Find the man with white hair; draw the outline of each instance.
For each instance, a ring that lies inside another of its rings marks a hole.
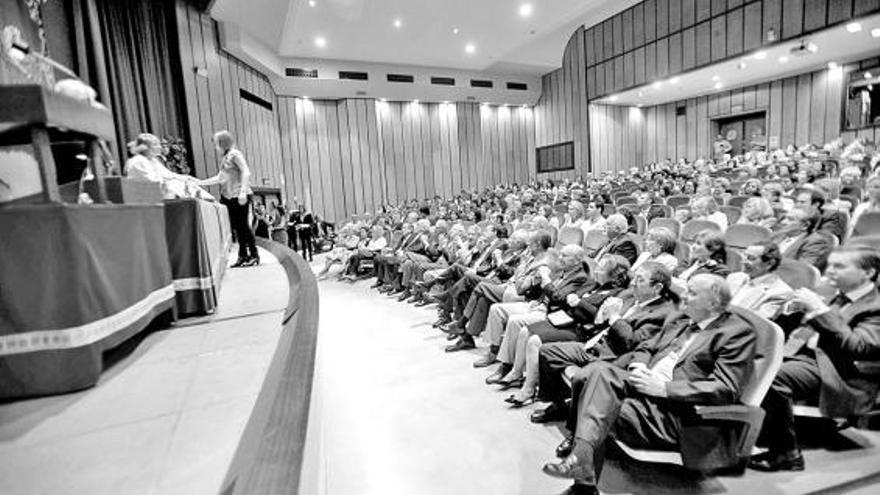
[[[604,457],[604,444],[609,435],[635,448],[662,449],[680,449],[689,453],[688,458],[701,459],[700,453],[734,458],[738,455],[739,439],[718,431],[725,426],[702,425],[698,428],[683,428],[684,421],[695,405],[720,405],[737,403],[745,385],[752,374],[756,352],[754,332],[747,321],[727,309],[731,296],[726,280],[716,275],[702,274],[691,277],[681,313],[673,314],[665,323],[662,331],[613,363],[598,361],[578,371],[572,379],[572,405],[568,426],[576,435],[571,445],[557,451],[564,460],[546,464],[542,470],[550,476],[575,480],[569,493],[596,493]],[[705,440],[707,436],[718,440],[707,448]]]
[[[636,241],[628,232],[628,224],[626,218],[620,214],[613,214],[608,217],[606,221],[606,232],[609,238],[608,243],[599,250],[595,256],[597,262],[601,260],[602,256],[609,254],[620,255],[629,261],[631,265],[635,263],[639,253]]]

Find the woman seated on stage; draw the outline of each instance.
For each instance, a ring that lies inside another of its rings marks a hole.
[[[624,257],[616,255],[605,255],[599,263],[595,275],[596,281],[599,285],[596,289],[581,296],[570,294],[566,297],[565,305],[558,310],[547,314],[545,319],[520,328],[508,325],[499,354],[500,358],[506,347],[508,354],[513,354],[513,359],[502,363],[496,374],[502,377],[493,382],[491,377],[487,381],[507,386],[522,383],[520,393],[509,397],[505,401],[519,407],[531,402],[537,389],[538,378],[537,371],[538,362],[534,358],[527,369],[527,356],[526,347],[531,335],[537,338],[532,345],[548,342],[567,341],[586,342],[592,335],[586,332],[584,328],[592,328],[599,310],[607,299],[616,296],[629,287],[630,281],[630,264]]]

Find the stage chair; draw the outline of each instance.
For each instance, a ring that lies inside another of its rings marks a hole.
[[[770,239],[773,233],[765,227],[757,225],[747,224],[730,225],[724,235],[724,239],[728,246],[737,249],[744,249],[753,244]]]
[[[577,227],[564,227],[559,230],[556,246],[559,247],[570,244],[582,245],[584,241],[584,234],[583,230]]]
[[[685,266],[689,264],[690,258],[690,247],[687,243],[683,242],[677,242],[676,247],[674,254],[679,261],[680,266]]]
[[[727,205],[719,206],[719,210],[727,216],[728,220],[728,225],[732,226],[738,221],[742,213],[742,209],[739,207]]]
[[[615,203],[618,207],[623,205],[632,204],[636,204],[636,198],[632,196],[620,196],[622,197],[615,198]]]
[[[597,252],[608,242],[608,236],[603,232],[596,230],[591,230],[586,236],[583,242],[583,246],[588,257],[594,257]]]
[[[875,235],[880,234],[880,212],[866,212],[860,215],[852,231],[852,236],[858,236]]]
[[[666,199],[666,204],[672,208],[676,209],[681,206],[685,206],[689,205],[692,196],[678,195],[674,195],[676,196],[671,196]]]
[[[743,205],[746,201],[753,196],[733,196],[727,201],[727,206],[733,206],[737,207],[741,209]]]
[[[721,423],[727,424],[739,440],[738,459],[732,463],[717,456],[710,456],[698,459],[684,459],[682,452],[640,449],[631,447],[615,439],[618,447],[631,458],[643,462],[679,465],[689,469],[708,471],[726,468],[744,469],[757,439],[765,414],[760,405],[781,365],[784,334],[779,326],[744,308],[731,306],[731,311],[741,316],[750,323],[756,334],[756,354],[754,370],[751,379],[746,383],[739,404],[720,406],[696,406],[695,411],[698,418],[708,424],[717,425]],[[564,374],[570,379],[569,369]]]
[[[698,234],[706,230],[709,230],[715,232],[720,232],[721,230],[720,226],[714,222],[707,220],[697,219],[693,219],[684,224],[680,236],[681,240],[688,243],[692,243]]]
[[[674,233],[677,238],[681,231],[681,223],[673,218],[659,218],[659,217],[651,220],[648,227],[648,230],[657,227],[667,228]]]
[[[806,288],[811,289],[815,288],[821,276],[819,270],[814,266],[801,261],[787,258],[783,258],[777,270],[777,275],[793,289]]]

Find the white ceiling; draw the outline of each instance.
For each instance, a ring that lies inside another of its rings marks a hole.
[[[682,74],[674,84],[669,79],[661,80],[658,88],[652,85],[657,81],[651,81],[645,85],[598,99],[595,103],[635,106],[651,106],[756,84],[816,70],[827,66],[830,61],[839,64],[855,61],[880,54],[880,39],[871,36],[872,29],[880,27],[880,14],[859,20],[862,30],[852,34],[842,25],[805,37],[801,40],[782,42],[747,55]],[[799,46],[801,42],[816,44],[818,51],[800,57],[792,55],[790,50]],[[756,59],[754,55],[763,52],[764,59]],[[786,63],[781,63],[779,59],[783,56],[789,57]],[[722,85],[718,90],[714,86],[718,83]],[[743,68],[738,67],[740,63],[744,64]]]
[[[442,67],[454,69],[539,75],[560,67],[564,48],[574,31],[581,25],[590,26],[634,4],[639,0],[461,0],[314,0],[315,6],[310,8],[308,0],[215,0],[210,14],[218,20],[238,25],[243,31],[258,39],[281,57],[342,60],[409,65]],[[524,18],[519,15],[520,5],[532,4],[532,15]],[[315,46],[315,37],[324,37],[327,45],[322,48]],[[473,54],[464,53],[468,42],[476,46]],[[399,18],[403,25],[398,30],[393,24]]]

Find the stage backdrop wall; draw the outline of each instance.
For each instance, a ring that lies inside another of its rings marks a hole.
[[[777,137],[781,147],[793,144],[798,146],[808,143],[821,145],[841,136],[847,142],[861,136],[876,142],[880,137],[877,127],[854,131],[841,132],[841,125],[844,85],[850,71],[877,66],[880,60],[875,58],[844,66],[842,71],[822,70],[757,85],[645,108],[591,104],[589,110],[591,143],[591,161],[596,171],[619,170],[664,159],[711,157],[713,136],[712,119],[758,111],[766,111],[768,138]],[[676,115],[676,108],[685,106],[685,115]]]

